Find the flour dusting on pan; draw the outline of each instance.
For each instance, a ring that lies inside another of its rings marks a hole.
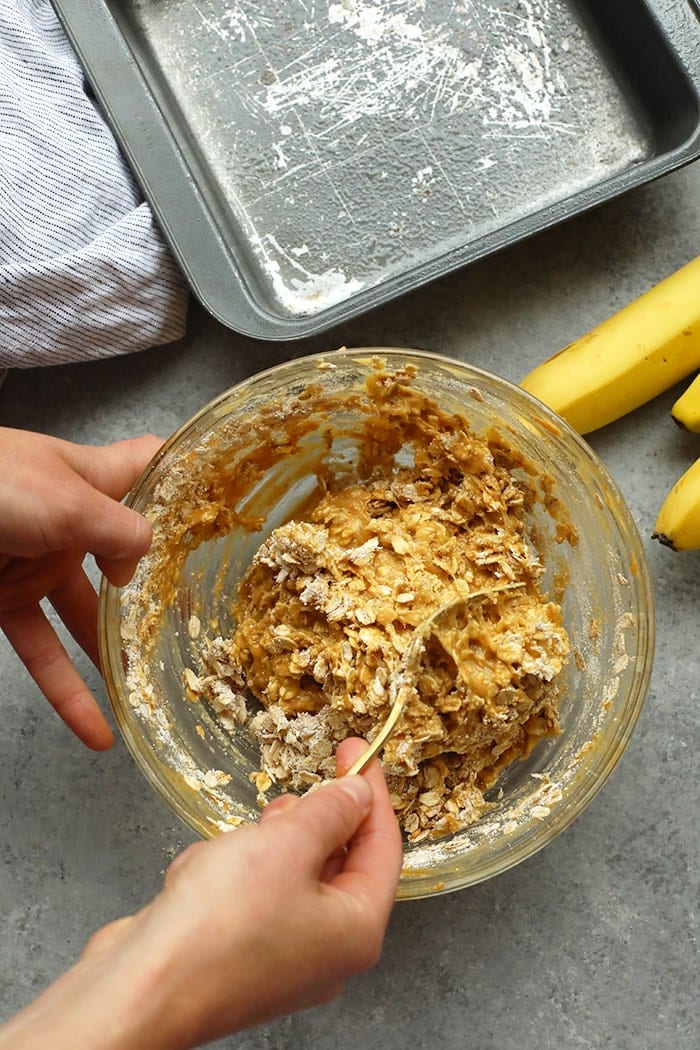
[[[159,59],[177,110],[193,131],[192,153],[229,229],[230,239],[260,286],[260,296],[290,316],[311,315],[519,221],[637,163],[648,150],[645,134],[574,8],[562,0],[296,0],[281,4],[265,0],[131,0],[130,17]]]

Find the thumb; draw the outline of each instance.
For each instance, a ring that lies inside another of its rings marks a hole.
[[[151,434],[147,434],[101,446],[82,445],[69,442],[61,442],[61,451],[63,459],[91,486],[115,500],[121,500],[131,488],[163,443],[161,439]]]
[[[151,524],[139,513],[81,481],[81,512],[79,520],[72,522],[69,538],[75,548],[87,551],[94,555],[99,567],[114,585],[120,586],[126,583],[131,577],[139,558],[149,549],[152,538]]]
[[[361,776],[352,776],[329,782],[301,799],[297,805],[271,823],[276,834],[282,819],[287,823],[290,831],[304,855],[303,859],[320,872],[326,860],[331,853],[349,842],[369,813],[373,803],[373,790],[367,779]]]
[[[129,490],[163,442],[151,435],[144,436],[99,447],[63,443],[62,450],[64,459],[80,477],[82,504],[81,525],[83,546],[94,555],[101,570],[115,586],[124,585],[131,577],[139,559],[149,548],[152,537],[152,528],[145,518],[119,501]]]

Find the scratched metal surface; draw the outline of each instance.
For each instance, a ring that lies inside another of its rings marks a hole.
[[[214,316],[237,331],[259,338],[289,339],[315,333],[700,157],[700,0],[466,0],[53,0],[100,102],[193,291]]]
[[[135,0],[120,7],[144,68],[160,71],[163,106],[177,134],[188,129],[189,142],[235,238],[247,247],[247,261],[276,308],[291,315],[313,313],[535,211],[642,161],[651,148],[622,91],[569,6],[558,0],[496,0],[456,3],[452,0],[344,0],[340,3],[300,0],[283,4],[253,0]]]

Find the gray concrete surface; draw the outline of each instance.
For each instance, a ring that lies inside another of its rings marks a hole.
[[[700,450],[700,438],[681,434],[669,419],[675,390],[590,438],[628,498],[648,549],[658,603],[658,649],[652,685],[639,726],[613,778],[574,825],[529,862],[471,890],[396,907],[381,963],[372,973],[352,982],[337,1002],[220,1042],[222,1048],[312,1050],[443,1047],[449,1050],[688,1050],[695,1045],[694,994],[697,974],[692,922],[697,899],[697,709],[700,672],[700,552],[675,555],[650,539],[655,513],[667,489]],[[0,390],[0,422],[96,444],[147,430],[167,435],[212,397],[244,376],[286,358],[341,345],[405,345],[446,353],[514,379],[697,254],[700,249],[700,168],[697,164],[341,327],[303,343],[262,345],[221,328],[198,305],[191,306],[188,335],[177,344],[109,362],[11,373]],[[4,641],[0,646],[0,858],[0,1016],[10,1015],[68,966],[97,925],[137,908],[155,892],[170,858],[192,838],[149,789],[121,743],[105,756],[90,755],[61,726]],[[107,707],[99,677],[79,652],[75,660]]]

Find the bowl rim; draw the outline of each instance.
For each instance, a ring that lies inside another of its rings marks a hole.
[[[423,359],[468,381],[481,379],[521,403],[530,416],[556,428],[558,436],[569,442],[601,478],[615,505],[611,517],[630,542],[628,557],[637,567],[635,586],[638,593],[638,607],[644,614],[636,619],[636,649],[629,657],[636,662],[618,724],[605,749],[597,753],[595,767],[568,789],[565,801],[554,804],[546,822],[529,820],[510,850],[503,852],[497,860],[489,853],[445,884],[436,873],[403,869],[396,900],[419,899],[463,889],[497,876],[535,855],[579,817],[607,783],[625,751],[639,719],[649,687],[653,667],[655,644],[655,605],[650,567],[637,524],[620,488],[595,450],[558,414],[512,381],[468,362],[434,352],[408,347],[372,346],[343,348],[291,358],[254,373],[213,397],[169,436],[147,465],[123,502],[136,510],[143,496],[162,462],[200,423],[234,398],[254,389],[271,377],[281,377],[304,366],[310,372],[321,363],[331,364],[343,357],[351,360],[376,358],[386,359],[388,364],[402,358]],[[118,687],[114,661],[121,663],[121,652],[114,652],[107,620],[121,590],[102,577],[99,593],[98,635],[101,665],[109,702],[126,745],[139,770],[172,812],[201,837],[208,837],[208,826],[186,805],[187,788],[173,792],[173,773],[150,748],[151,762],[145,761],[144,749],[135,730],[136,721],[124,717],[130,705]]]

